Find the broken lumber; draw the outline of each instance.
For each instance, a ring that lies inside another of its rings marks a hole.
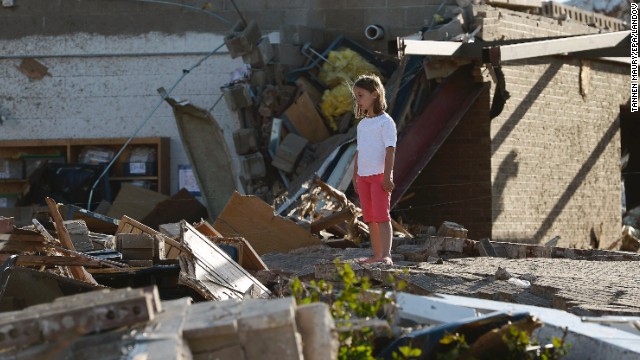
[[[50,213],[54,221],[59,240],[63,247],[70,250],[75,250],[74,246],[70,238],[70,236],[65,226],[64,226],[62,218],[58,210],[56,202],[51,198],[47,197],[46,200]],[[94,284],[97,284],[96,280],[81,266],[70,266],[69,269],[74,278]]]
[[[181,270],[178,282],[192,288],[208,300],[242,299],[246,297],[267,297],[271,294],[268,289],[232,259],[221,249],[184,220],[181,223],[181,241],[183,250],[179,258]]]

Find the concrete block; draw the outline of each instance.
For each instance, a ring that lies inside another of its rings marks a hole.
[[[249,84],[243,83],[237,83],[229,86],[221,87],[224,97],[226,103],[229,109],[233,111],[248,107],[253,105],[253,101],[252,94]]]
[[[467,229],[460,225],[453,222],[444,221],[438,230],[437,236],[442,237],[465,238],[467,237]]]
[[[238,155],[243,155],[256,152],[258,149],[257,139],[257,135],[255,129],[251,128],[244,129],[240,129],[233,132],[233,139],[235,148]]]
[[[214,302],[205,302],[193,304],[190,308],[184,323],[183,336],[188,342],[193,354],[215,353],[216,351],[241,345],[238,335],[237,320],[241,308],[237,299]]]
[[[317,302],[318,303],[306,304],[298,307],[295,314],[297,327],[302,338],[304,359],[307,360],[329,360],[336,359],[338,354],[339,342],[334,321],[329,310],[329,306],[325,303]]]
[[[244,349],[240,345],[235,345],[209,352],[199,353],[193,353],[192,360],[201,360],[222,359],[246,360]]]
[[[122,253],[123,260],[153,260],[154,256],[155,243],[154,238],[147,234],[125,234],[116,234],[116,250]]]
[[[238,21],[232,29],[231,33],[225,36],[224,42],[228,49],[232,58],[236,58],[250,52],[261,37],[260,29],[255,21],[250,21],[246,26],[242,21]]]
[[[89,231],[85,221],[83,220],[68,220],[63,222],[69,234],[74,247],[78,251],[90,251],[94,249],[93,243],[89,237]]]
[[[246,334],[246,338],[241,335],[243,341],[246,359],[255,360],[303,360],[302,340],[299,333],[296,332],[294,326],[282,326],[284,327],[271,328],[262,330],[252,331]]]
[[[258,152],[246,155],[242,155],[239,157],[242,174],[244,178],[249,179],[253,179],[260,178],[266,176],[266,168],[263,155]]]
[[[268,36],[263,36],[252,50],[242,56],[244,63],[251,65],[252,69],[262,69],[272,60],[274,55],[273,48],[271,44]]]
[[[295,313],[296,304],[292,297],[270,300],[259,300],[251,299],[241,302],[242,307],[241,314],[237,321],[240,340],[244,347],[247,359],[298,360],[303,358],[301,336],[296,332]]]
[[[291,173],[295,168],[296,164],[309,142],[308,140],[296,134],[290,133],[285,138],[279,145],[276,151],[276,155],[272,161],[272,165],[286,172]]]

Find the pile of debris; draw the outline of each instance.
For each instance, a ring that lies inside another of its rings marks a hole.
[[[275,209],[254,196],[234,195],[213,225],[203,220],[193,224],[186,221],[159,225],[159,231],[127,216],[117,220],[82,209],[71,213],[82,219],[62,219],[60,208],[67,207],[47,198],[48,213],[30,226],[15,228],[11,218],[0,219],[0,254],[5,261],[0,291],[1,348],[2,356],[33,357],[53,353],[57,359],[84,357],[97,347],[117,356],[144,354],[152,358],[220,358],[261,359],[266,357],[324,359],[335,358],[338,350],[337,333],[372,326],[386,347],[375,348],[381,358],[389,358],[409,341],[429,355],[440,350],[437,340],[447,331],[473,335],[479,351],[481,344],[513,324],[540,336],[564,337],[573,344],[600,347],[619,354],[639,349],[616,343],[617,339],[638,335],[593,324],[607,320],[591,316],[612,314],[639,316],[640,309],[634,301],[640,292],[640,283],[620,284],[616,279],[600,278],[599,295],[582,293],[582,288],[594,289],[592,278],[583,274],[586,267],[613,274],[619,261],[640,261],[640,254],[592,249],[586,250],[466,239],[467,229],[450,221],[415,238],[396,231],[393,254],[395,266],[360,264],[357,260],[370,252],[355,242],[366,235],[357,219],[360,210],[335,189],[317,180],[291,216],[313,220],[298,223],[274,213]],[[395,316],[384,321],[335,323],[326,303],[297,306],[290,288],[291,279],[326,281],[340,290],[334,258],[350,266],[357,275],[367,277],[383,292],[389,276],[407,282],[406,293],[395,293]],[[556,319],[574,316],[564,311],[588,317],[567,329]],[[455,294],[499,301],[484,303],[444,294]],[[589,337],[601,331],[612,332],[607,340]],[[90,231],[90,227],[105,229],[114,227],[113,235]],[[341,242],[332,238],[336,233],[345,236]],[[316,237],[326,231],[334,233]]]

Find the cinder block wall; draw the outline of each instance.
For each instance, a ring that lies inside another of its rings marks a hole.
[[[589,247],[593,235],[599,239],[601,249],[619,237],[621,220],[619,106],[627,101],[627,69],[623,66],[600,62],[582,63],[576,59],[557,57],[515,62],[504,66],[506,86],[511,95],[502,114],[491,122],[492,149],[493,209],[493,222],[492,239],[500,240],[542,243],[557,235],[561,236],[560,246]],[[585,79],[582,85],[587,92],[586,96],[581,96],[581,71]]]
[[[19,0],[13,8],[0,8],[0,38],[11,39],[32,35],[59,35],[82,32],[105,35],[140,34],[151,32],[178,34],[190,31],[226,33],[240,17],[229,0],[200,1],[196,0],[173,2],[211,11],[215,16],[184,7],[126,0],[51,0],[47,1],[33,0]],[[335,1],[321,0],[236,0],[235,3],[246,21],[255,20],[263,31],[279,31],[286,25],[302,25],[326,31],[332,35],[344,34],[372,49],[385,52],[389,47],[389,42],[396,43],[396,37],[418,32],[441,4],[440,0],[378,0],[366,1],[344,0]],[[367,40],[363,32],[368,24],[381,25],[386,31],[382,40]],[[455,0],[448,0],[447,5],[456,6]]]
[[[628,68],[621,64],[596,61],[582,63],[579,59],[566,57],[545,57],[503,64],[506,86],[511,95],[501,115],[491,121],[492,155],[491,160],[493,196],[493,217],[492,239],[497,240],[539,243],[561,235],[559,245],[582,247],[596,246],[590,239],[597,238],[602,249],[619,237],[621,220],[619,106],[628,101]],[[473,10],[486,17],[482,20],[484,40],[507,39],[597,33],[597,29],[569,22],[560,23],[556,20],[485,6],[477,6]]]
[[[491,236],[492,195],[491,180],[491,155],[489,111],[490,103],[490,92],[488,87],[481,94],[476,102],[462,119],[416,180],[406,195],[414,193],[413,197],[399,203],[396,207],[397,214],[412,222],[438,227],[444,221],[453,221],[468,228],[468,238],[479,239]]]
[[[483,25],[478,35],[485,41],[506,40],[523,39],[527,38],[560,36],[584,34],[592,34],[599,33],[599,29],[570,21],[562,21],[543,16],[514,11],[502,8],[498,8],[487,5],[474,5],[473,9],[476,25]]]

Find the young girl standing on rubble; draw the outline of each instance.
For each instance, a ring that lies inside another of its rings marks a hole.
[[[395,157],[395,148],[397,140],[395,122],[385,111],[387,106],[385,96],[385,90],[379,77],[375,75],[362,75],[355,82],[352,88],[352,92],[354,99],[354,112],[357,118],[361,118],[357,128],[357,146],[353,179],[353,186],[359,196],[364,220],[368,225],[373,253],[371,257],[360,261],[364,263],[379,263],[392,264],[391,254],[392,232],[389,212],[390,208],[390,194],[394,187],[393,178],[393,169]]]

